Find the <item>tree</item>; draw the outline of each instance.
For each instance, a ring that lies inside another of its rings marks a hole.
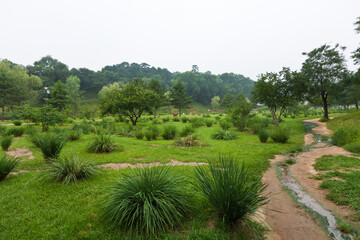
[[[220,104],[220,97],[218,96],[214,96],[211,100],[211,105],[214,111],[215,111],[219,108]]]
[[[199,72],[199,67],[196,65],[192,65],[192,72]]]
[[[36,76],[29,76],[26,69],[15,64],[10,63],[9,61],[4,60],[0,62],[0,105],[2,109],[2,121],[4,121],[5,107],[11,106],[18,105],[27,100],[33,97],[36,93],[37,89],[41,87],[42,83],[41,79]]]
[[[360,71],[359,69],[356,73],[351,75],[349,84],[347,88],[347,101],[352,104],[355,104],[356,108],[356,110],[358,110],[358,106],[360,99]]]
[[[59,109],[57,110],[62,111],[66,106],[69,102],[68,93],[65,84],[63,83],[59,80],[53,87],[50,93],[50,97],[48,101],[48,103],[52,105],[53,107]]]
[[[281,117],[286,110],[288,106],[293,104],[301,100],[303,95],[301,90],[306,88],[306,82],[303,75],[300,73],[295,72],[291,72],[289,68],[283,68],[283,70],[278,73],[271,73],[261,74],[257,82],[255,82],[255,86],[253,92],[253,100],[259,103],[262,103],[269,107],[272,115],[273,121],[273,126],[278,126],[279,121]]]
[[[353,55],[351,56],[353,59],[355,64],[360,64],[360,47],[358,48],[353,52],[352,51]],[[355,25],[355,29],[356,33],[360,34],[360,18],[359,16],[354,24]]]
[[[226,109],[231,107],[234,103],[235,99],[234,95],[227,93],[223,98],[220,103],[223,108]]]
[[[78,115],[82,92],[80,89],[80,80],[77,76],[73,76],[73,75],[66,79],[66,83],[65,84],[69,101],[69,102],[73,107],[76,115],[77,113]]]
[[[336,93],[336,83],[343,79],[346,73],[345,60],[344,55],[339,51],[344,51],[346,47],[341,47],[337,44],[332,49],[331,46],[326,44],[307,53],[302,53],[308,57],[303,64],[302,68],[302,72],[306,75],[309,81],[309,85],[308,92],[309,96],[316,95],[320,95],[322,99],[323,106],[324,112],[324,118],[328,119],[328,96]]]
[[[227,113],[235,127],[240,131],[243,131],[245,128],[245,126],[247,118],[251,111],[254,105],[246,98],[244,94],[239,93],[231,107],[227,109]]]
[[[169,96],[170,100],[171,103],[174,107],[179,109],[179,115],[180,117],[182,113],[182,109],[188,107],[188,106],[192,101],[191,97],[188,97],[186,94],[183,84],[179,81],[177,81],[177,82],[170,90]]]
[[[158,94],[153,96],[157,97],[154,100],[154,107],[153,111],[154,115],[154,118],[156,118],[156,114],[158,109],[163,106],[164,106],[166,102],[166,98],[164,94],[164,91],[159,81],[155,79],[151,79],[148,86],[149,90],[151,90]]]
[[[103,109],[104,113],[121,114],[128,118],[132,123],[135,126],[138,120],[145,111],[150,112],[154,106],[154,100],[157,94],[153,91],[145,89],[143,86],[137,84],[129,83],[120,88],[120,85],[114,85],[110,87],[103,88],[99,93],[100,103]]]

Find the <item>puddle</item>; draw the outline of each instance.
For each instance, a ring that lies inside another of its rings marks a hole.
[[[277,167],[280,170],[282,178],[281,180],[281,184],[289,189],[294,195],[297,201],[313,212],[319,215],[326,222],[326,226],[328,233],[332,239],[339,240],[353,239],[353,237],[343,233],[338,229],[337,229],[335,216],[329,211],[324,208],[313,198],[307,193],[303,189],[301,185],[292,177],[289,171],[287,166],[282,166],[278,164]],[[330,139],[324,138],[320,135],[313,132],[312,129],[318,125],[312,123],[304,122],[306,133],[312,133],[315,139],[313,142],[303,147],[303,152],[309,152],[313,148],[322,148],[331,146]]]

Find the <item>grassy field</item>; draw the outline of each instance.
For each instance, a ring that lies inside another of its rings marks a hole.
[[[0,182],[0,239],[132,239],[124,233],[111,230],[99,219],[100,206],[105,194],[123,172],[129,171],[128,169],[118,170],[104,170],[98,175],[90,179],[67,185],[46,181],[41,178],[41,173],[33,170],[43,170],[48,167],[39,148],[34,146],[25,136],[20,138],[16,138],[10,149],[26,147],[34,153],[34,159],[21,161],[15,170],[31,170],[29,172],[8,176],[4,181]],[[97,165],[107,163],[147,163],[158,162],[167,163],[173,159],[184,162],[205,162],[209,159],[217,158],[219,154],[233,156],[239,161],[244,161],[250,168],[254,177],[260,177],[269,164],[268,160],[276,154],[301,150],[303,145],[304,127],[300,119],[287,119],[282,122],[291,128],[291,136],[288,143],[284,144],[274,143],[271,139],[265,144],[260,143],[258,136],[247,132],[238,133],[239,137],[234,140],[225,141],[212,139],[211,135],[221,128],[216,124],[209,128],[205,126],[196,129],[200,140],[207,146],[197,147],[177,147],[172,144],[177,140],[164,140],[160,138],[152,141],[140,140],[133,137],[125,137],[113,136],[116,143],[122,146],[124,150],[119,152],[97,154],[88,152],[87,148],[95,134],[83,135],[81,139],[67,143],[61,154],[63,155],[76,154],[85,162]],[[199,194],[196,190],[191,190],[194,197],[194,210],[185,223],[173,232],[159,236],[160,239],[230,239],[230,234],[222,230],[214,230],[207,227],[210,220],[214,218],[214,213],[211,207]],[[194,179],[194,166],[174,166],[174,168],[187,178],[190,186]],[[180,130],[186,124],[181,122],[171,122],[160,124],[160,128],[166,124],[172,124]],[[137,127],[147,127],[152,125],[152,121],[139,123]],[[73,126],[69,124],[61,128],[68,128]],[[119,126],[125,123],[112,123]]]

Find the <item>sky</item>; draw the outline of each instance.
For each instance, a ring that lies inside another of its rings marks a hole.
[[[347,46],[346,54],[348,69],[355,70],[349,55],[360,45],[360,34],[355,33],[353,24],[360,15],[360,0],[220,0],[96,0],[0,0],[0,57],[26,66],[46,55],[50,55],[72,68],[85,67],[94,70],[99,70],[105,66],[125,62],[147,63],[152,66],[166,68],[171,71],[186,71],[191,70],[192,65],[198,65],[200,72],[210,71],[215,74],[231,72],[249,77],[255,81],[260,73],[280,71],[284,67],[289,67],[293,70],[299,70],[305,58],[301,53],[310,51],[324,44]]]

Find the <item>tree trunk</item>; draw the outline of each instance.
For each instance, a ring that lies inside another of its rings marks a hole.
[[[357,102],[355,103],[356,109],[358,112],[358,103]]]
[[[135,120],[132,118],[130,118],[131,121],[133,126],[136,126],[136,120]]]
[[[327,95],[322,95],[323,106],[324,110],[324,118],[326,119],[330,118],[328,116],[328,108],[327,99]]]
[[[4,122],[5,112],[5,107],[3,104],[2,109],[2,122]]]
[[[181,118],[181,107],[179,107],[179,118]]]

